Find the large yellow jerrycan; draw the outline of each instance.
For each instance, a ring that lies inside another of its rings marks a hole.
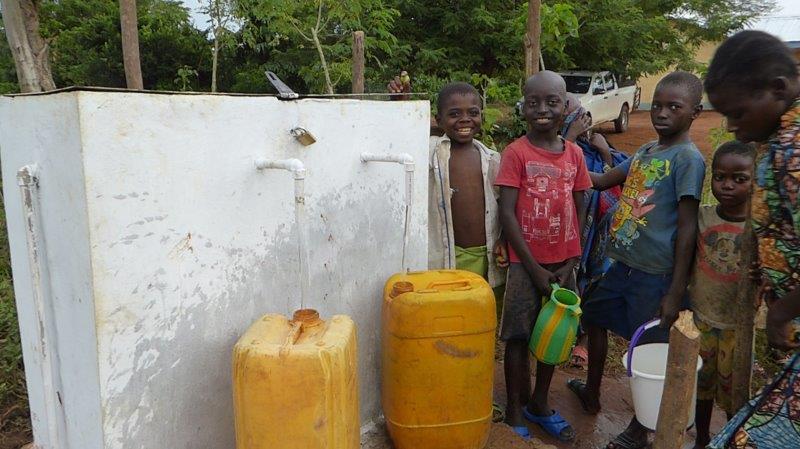
[[[233,357],[233,385],[237,449],[358,449],[360,445],[356,352],[356,332],[354,322],[348,316],[336,315],[326,322],[321,320],[317,312],[309,309],[295,311],[292,321],[280,314],[267,314],[253,324],[235,345]]]
[[[382,404],[388,430],[396,449],[480,449],[486,444],[491,423],[496,316],[494,294],[484,279],[470,272],[457,270],[443,270],[396,274],[387,281],[384,292],[382,346]]]

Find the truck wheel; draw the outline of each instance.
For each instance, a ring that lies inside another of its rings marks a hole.
[[[617,133],[621,133],[625,132],[628,128],[629,120],[629,108],[627,104],[624,104],[621,109],[618,118],[614,120],[615,130]]]

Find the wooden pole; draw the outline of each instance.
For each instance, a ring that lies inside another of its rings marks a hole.
[[[356,94],[360,94],[364,93],[365,87],[365,64],[364,41],[365,36],[363,31],[354,31],[353,36],[352,51],[353,55],[352,60],[352,93]]]
[[[123,58],[127,87],[128,89],[143,90],[143,85],[139,49],[138,21],[136,7],[136,0],[119,0],[121,31]]]
[[[692,312],[688,311],[682,311],[670,331],[666,376],[660,406],[653,449],[678,449],[682,448],[690,410],[695,404],[692,399],[696,386],[696,380],[697,372],[696,367],[699,350],[699,331],[694,324]]]
[[[33,0],[0,0],[0,9],[2,13],[5,32],[14,60],[18,83],[21,92],[25,93],[46,91],[55,89],[49,61],[49,47],[39,33],[38,2]]]
[[[525,55],[525,64],[526,76],[530,76],[539,72],[540,52],[540,47],[541,25],[540,20],[541,0],[530,0],[528,5],[527,26],[527,31],[524,39]]]
[[[757,293],[756,286],[750,278],[750,267],[753,261],[756,260],[757,244],[752,228],[750,203],[748,199],[746,219],[742,243],[740,276],[735,304],[740,325],[736,328],[732,367],[732,380],[731,393],[733,410],[738,410],[749,401],[751,394],[751,383],[753,359],[754,325],[756,310],[755,297]]]

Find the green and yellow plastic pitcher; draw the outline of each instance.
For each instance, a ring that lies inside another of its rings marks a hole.
[[[543,305],[536,321],[529,344],[529,349],[537,360],[547,364],[557,365],[566,362],[575,342],[581,313],[580,304],[580,297],[574,292],[568,289],[562,288],[557,284],[551,284],[552,292],[549,299]]]

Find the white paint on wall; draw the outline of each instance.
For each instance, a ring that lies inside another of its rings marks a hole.
[[[411,154],[417,162],[407,258],[411,267],[424,268],[427,258],[427,149],[428,103],[309,99],[285,103],[273,97],[144,94],[82,91],[0,99],[0,144],[15,284],[27,364],[36,362],[30,348],[29,278],[19,197],[12,175],[22,165],[35,162],[40,165],[42,217],[55,310],[67,420],[68,448],[232,448],[234,439],[230,376],[231,348],[250,323],[266,312],[290,313],[299,306],[298,261],[292,175],[283,171],[256,171],[255,158],[302,160],[308,172],[305,182],[311,288],[308,303],[326,317],[336,313],[350,314],[358,325],[361,416],[365,423],[379,414],[378,366],[381,292],[384,280],[400,269],[403,232],[403,170],[395,164],[363,164],[358,157],[363,152]],[[317,143],[304,148],[287,131],[301,125],[316,137]],[[39,379],[28,369],[32,411],[40,407]]]

